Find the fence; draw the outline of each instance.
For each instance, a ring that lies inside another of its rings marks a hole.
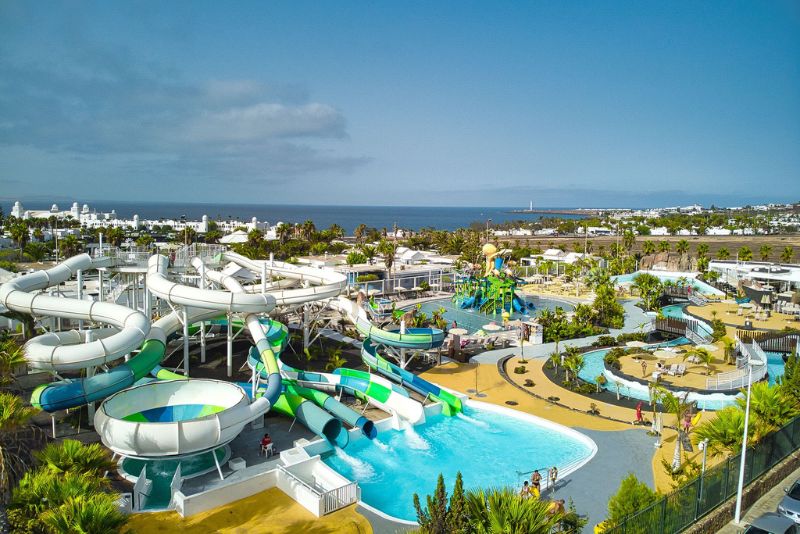
[[[322,508],[321,513],[324,515],[345,507],[358,501],[358,486],[355,481],[350,484],[324,492],[321,496],[322,502]]]
[[[671,333],[687,337],[693,342],[698,344],[708,343],[711,339],[711,333],[708,326],[704,323],[698,320],[673,317],[667,317],[655,320],[655,328],[660,331]]]
[[[794,352],[800,338],[800,334],[796,333],[779,332],[759,331],[737,329],[736,336],[744,342],[749,343],[757,341],[762,348],[768,351],[790,353]]]
[[[617,525],[606,530],[606,534],[672,534],[681,532],[722,504],[736,493],[739,475],[740,455],[736,454],[717,465],[706,470],[704,474],[672,492],[650,506],[624,519]],[[747,448],[745,463],[744,482],[745,486],[765,473],[800,447],[800,416],[779,430],[768,435],[755,445]]]

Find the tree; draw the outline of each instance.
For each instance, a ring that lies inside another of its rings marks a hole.
[[[291,236],[293,231],[293,227],[289,224],[285,223],[279,223],[276,229],[276,233],[278,238],[281,245],[285,244]]]
[[[146,233],[142,233],[142,234],[138,236],[135,242],[138,247],[148,248],[154,244],[155,240],[150,234]],[[206,237],[208,241],[208,234],[207,232]]]
[[[367,262],[367,258],[360,252],[356,251],[352,251],[346,255],[346,263],[351,266],[358,264],[363,264]]]
[[[658,307],[659,300],[663,292],[663,286],[659,278],[649,273],[641,273],[633,278],[633,287],[638,289],[642,300],[642,304],[646,310],[653,310]]]
[[[711,370],[713,360],[713,356],[709,350],[705,348],[701,347],[694,347],[684,352],[684,361],[688,358],[693,356],[698,359],[701,364],[706,368],[706,375],[709,375]]]
[[[742,246],[738,251],[737,256],[738,261],[751,261],[753,257],[753,254],[750,248],[746,246]]]
[[[726,247],[721,247],[717,252],[717,258],[721,260],[725,260],[730,258],[730,253]]]
[[[469,491],[466,496],[467,508],[469,519],[470,531],[476,534],[502,533],[525,534],[549,534],[552,530],[561,520],[564,512],[553,512],[549,501],[532,498],[527,498],[510,488],[484,490],[482,489]]]
[[[332,371],[339,368],[344,366],[347,362],[342,356],[342,349],[335,349],[331,354],[325,367],[325,371]]]
[[[364,244],[359,247],[359,249],[368,262],[366,263],[371,263],[378,253],[377,247],[370,245]]]
[[[687,240],[683,239],[680,239],[676,245],[676,251],[682,255],[687,253],[689,249],[689,244]]]
[[[789,263],[791,262],[794,255],[794,251],[792,246],[785,246],[782,252],[780,257],[781,261],[785,263]]]
[[[796,404],[787,401],[781,391],[780,387],[770,385],[766,382],[755,382],[751,387],[750,415],[751,419],[750,425],[753,429],[753,440],[757,442],[766,436],[782,427],[798,414],[799,410]],[[736,398],[737,405],[741,411],[745,411],[746,398],[741,396]]]
[[[653,241],[649,240],[643,242],[642,250],[644,255],[650,255],[655,253],[656,251],[656,245]]]
[[[364,236],[367,230],[367,226],[365,224],[361,223],[354,230],[354,236],[357,242],[361,243]]]
[[[447,520],[448,532],[456,533],[467,532],[469,527],[469,517],[467,513],[467,508],[466,497],[463,486],[463,479],[460,470],[457,474],[452,495],[451,496]]]
[[[800,405],[800,356],[796,353],[788,356],[784,368],[784,375],[780,378],[779,387],[784,397],[790,401],[793,405]]]
[[[738,453],[741,448],[744,425],[744,413],[735,406],[729,406],[715,412],[714,417],[698,425],[694,430],[694,441],[698,443],[708,439],[708,453],[713,457],[725,454],[730,455]],[[750,426],[749,432],[751,436],[754,427]]]
[[[663,240],[659,242],[659,251],[662,252],[668,252],[671,250],[671,246],[670,242],[666,240]]]
[[[35,456],[44,467],[55,473],[71,472],[94,477],[102,477],[105,472],[114,469],[116,465],[106,450],[98,443],[86,445],[77,440],[65,439],[65,440],[48,444],[44,449],[35,453]]]
[[[675,425],[678,431],[672,465],[672,472],[679,470],[681,465],[681,439],[683,436],[682,423],[687,414],[691,409],[693,403],[688,401],[688,392],[682,395],[676,395],[669,391],[664,391],[661,396],[661,400],[665,410],[675,416]]]
[[[616,300],[616,296],[613,287],[609,284],[602,284],[596,288],[595,293],[596,296],[592,306],[596,313],[595,320],[597,325],[612,328],[621,328],[624,324],[624,309],[620,303]]]
[[[128,522],[128,517],[120,511],[114,495],[103,493],[92,493],[87,496],[81,495],[67,498],[61,506],[47,510],[41,515],[41,522],[52,532],[72,532],[90,534],[107,534],[121,532],[123,526]]]
[[[9,337],[0,341],[0,387],[15,382],[14,370],[27,364],[22,347],[18,345],[14,339]]]
[[[77,254],[82,251],[83,246],[82,245],[74,234],[69,234],[59,241],[59,246],[60,252],[63,257],[71,257]]]
[[[413,503],[417,516],[417,520],[420,526],[420,532],[424,534],[448,534],[448,510],[447,495],[443,475],[439,474],[436,489],[433,495],[426,496],[426,505],[425,510],[421,508],[419,497],[415,492],[413,496]]]
[[[772,250],[771,246],[767,244],[763,244],[760,248],[760,252],[761,260],[764,261],[768,261]]]
[[[633,473],[629,473],[621,482],[620,486],[616,494],[609,498],[607,522],[610,526],[618,525],[624,518],[646,508],[658,500],[659,495],[643,482],[639,481]]]
[[[698,258],[705,258],[707,255],[709,251],[709,247],[708,243],[700,243],[697,247],[696,251],[697,253]]]
[[[305,240],[310,241],[314,235],[316,231],[315,223],[312,220],[308,219],[301,224],[301,232],[302,236]]]
[[[22,253],[25,246],[29,240],[29,230],[26,224],[22,222],[17,222],[8,229],[10,235],[13,241],[17,244],[18,250],[18,255],[19,259],[22,259]]]
[[[120,247],[125,238],[125,233],[122,228],[117,227],[113,227],[102,230],[104,234],[106,241],[111,245],[115,247]]]
[[[45,243],[41,242],[31,242],[26,245],[24,249],[25,254],[30,257],[34,261],[39,262],[43,261],[50,251],[50,249]]]
[[[0,502],[8,502],[12,489],[28,470],[33,463],[32,453],[43,445],[47,439],[43,431],[34,425],[29,424],[30,418],[38,412],[36,408],[26,407],[20,397],[6,392],[0,392]]]
[[[341,239],[344,235],[344,229],[338,224],[334,223],[329,226],[328,231],[333,238],[334,239]]]
[[[398,246],[396,242],[385,240],[381,240],[377,248],[378,252],[383,255],[384,263],[387,269],[391,274],[395,259],[395,256]]]

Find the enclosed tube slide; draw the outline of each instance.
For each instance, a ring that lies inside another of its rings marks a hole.
[[[268,294],[275,299],[278,306],[286,306],[337,297],[345,288],[347,284],[347,276],[336,271],[309,267],[305,267],[277,261],[261,260],[253,260],[232,252],[225,252],[220,255],[222,260],[230,261],[258,275],[267,274],[276,274],[285,278],[294,280],[301,284],[307,282],[309,287],[272,291]]]

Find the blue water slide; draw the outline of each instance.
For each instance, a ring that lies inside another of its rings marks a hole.
[[[464,298],[461,302],[459,307],[463,309],[471,307],[474,303],[475,301],[475,297],[476,296],[472,295],[471,296]]]

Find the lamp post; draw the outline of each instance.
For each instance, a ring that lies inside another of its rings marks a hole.
[[[749,420],[750,401],[751,397],[752,371],[753,363],[748,359],[747,363],[749,367],[748,378],[748,383],[746,401],[743,438],[741,453],[739,475],[737,489],[737,494],[735,510],[735,523],[740,525],[741,519],[741,508],[744,478],[746,456],[747,440]]]

